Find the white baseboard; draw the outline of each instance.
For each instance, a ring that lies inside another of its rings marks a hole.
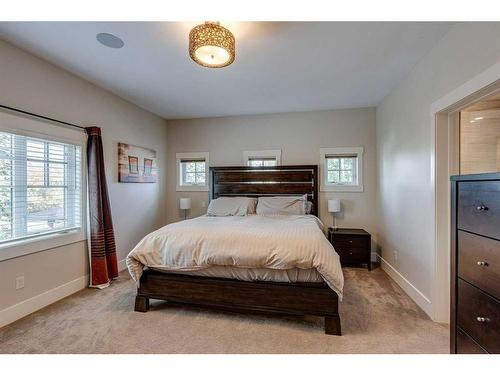
[[[22,318],[55,302],[87,287],[89,280],[89,276],[86,275],[40,294],[0,311],[0,328]]]
[[[127,269],[126,263],[126,259],[124,259],[118,262],[118,271],[120,272]]]
[[[427,297],[398,271],[392,265],[379,255],[377,255],[381,262],[381,268],[400,286],[431,319],[433,319],[433,307],[431,302],[428,297]]]
[[[89,283],[89,275],[87,275],[76,279],[21,302],[17,304],[0,311],[0,328],[22,318],[55,302],[88,287]],[[124,259],[118,262],[118,267],[119,273],[127,268],[125,259]]]

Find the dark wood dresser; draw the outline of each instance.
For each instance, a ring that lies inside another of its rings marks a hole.
[[[366,264],[369,271],[371,271],[371,234],[362,229],[340,228],[334,230],[331,226],[328,230],[328,237],[330,242],[340,257],[341,264],[343,265]]]
[[[450,348],[451,353],[500,353],[500,173],[456,176],[451,178],[451,287]]]

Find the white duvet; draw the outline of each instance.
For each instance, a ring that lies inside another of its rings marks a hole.
[[[315,269],[332,289],[342,298],[343,285],[344,281],[338,254],[334,250],[322,231],[319,219],[311,215],[264,216],[259,215],[248,215],[250,216],[214,217],[204,216],[168,225],[144,237],[128,255],[126,261],[128,269],[133,279],[139,283],[144,266],[171,271],[193,271],[206,269],[215,266],[225,266],[243,268],[265,268],[277,270],[300,269]]]

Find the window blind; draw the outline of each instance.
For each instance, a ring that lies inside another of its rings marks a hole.
[[[247,161],[247,165],[249,166],[253,166],[257,167],[262,166],[276,166],[277,164],[276,157],[248,157]]]
[[[354,154],[336,154],[334,155],[325,155],[325,158],[328,159],[333,159],[346,158],[357,159],[358,156]]]
[[[66,230],[81,227],[81,149],[79,145],[68,144],[3,132],[0,132],[0,242],[10,241],[57,231]]]
[[[274,157],[249,157],[248,160],[251,161],[256,161],[254,160],[261,161],[276,161],[276,158]]]

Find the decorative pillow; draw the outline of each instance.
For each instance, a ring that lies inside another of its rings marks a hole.
[[[245,199],[249,199],[250,200],[249,202],[247,214],[256,214],[256,208],[258,203],[258,199],[256,198],[249,198],[245,197]]]
[[[306,200],[305,205],[305,210],[307,215],[311,214],[313,204],[312,203],[312,202]]]
[[[259,197],[256,211],[258,215],[306,215],[306,210],[307,194],[302,196],[285,196],[263,197]]]
[[[207,216],[244,216],[255,213],[256,200],[255,198],[241,197],[222,197],[215,199],[211,200],[207,210]]]

